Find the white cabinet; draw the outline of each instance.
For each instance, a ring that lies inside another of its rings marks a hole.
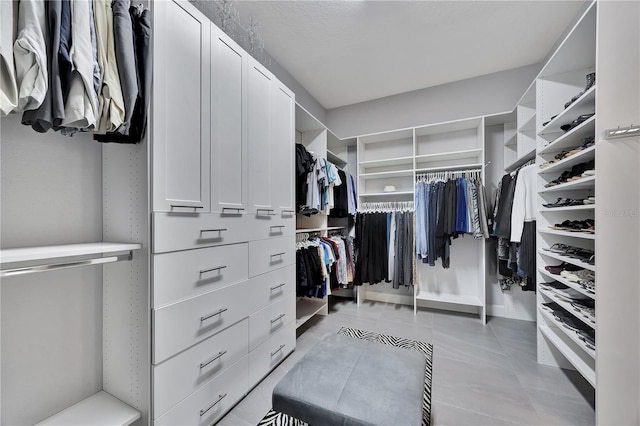
[[[247,164],[246,113],[247,80],[246,75],[248,55],[234,42],[212,23],[211,26],[211,175],[211,208],[213,212],[241,212],[247,209]]]
[[[272,153],[271,163],[272,171],[272,206],[276,214],[293,217],[295,213],[294,204],[294,140],[295,136],[294,121],[295,107],[294,94],[283,85],[276,81],[272,86],[272,118],[271,139]]]
[[[154,83],[152,117],[153,155],[153,210],[175,212],[205,212],[210,210],[210,41],[210,21],[186,2],[167,1],[154,3]]]

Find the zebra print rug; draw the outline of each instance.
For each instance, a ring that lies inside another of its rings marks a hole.
[[[430,426],[431,410],[432,359],[433,348],[432,344],[388,335],[365,331],[357,329],[343,327],[337,333],[359,339],[417,351],[424,354],[427,360],[425,368],[424,390],[423,397],[423,411],[422,426]],[[288,415],[272,410],[271,409],[258,424],[258,426],[309,426],[307,423]]]

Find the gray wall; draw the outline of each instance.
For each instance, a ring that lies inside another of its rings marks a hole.
[[[343,138],[390,130],[417,126],[510,111],[514,109],[517,102],[540,70],[540,63],[528,66],[486,75],[361,103],[327,110],[327,125],[338,137]]]

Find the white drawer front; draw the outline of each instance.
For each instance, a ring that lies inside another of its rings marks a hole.
[[[239,321],[249,315],[249,305],[244,298],[248,290],[248,280],[240,283],[225,287],[194,298],[161,308],[153,310],[153,363],[158,364],[173,355],[217,333]]]
[[[161,416],[183,399],[200,387],[226,370],[248,353],[248,319],[246,319],[207,339],[188,350],[158,365],[153,367],[153,414],[154,418]]]
[[[248,243],[243,243],[153,255],[153,304],[155,308],[209,292],[227,285],[248,279]]]
[[[253,241],[249,242],[249,276],[252,277],[277,269],[290,265],[295,264],[295,236],[288,236],[286,237],[274,238],[266,240]]]
[[[272,271],[249,279],[250,290],[248,296],[251,300],[252,304],[251,312],[255,312],[260,310],[275,302],[284,298],[288,295],[294,295],[296,282],[296,269],[295,265],[290,265],[283,268]]]
[[[234,365],[214,379],[210,381],[166,413],[154,421],[154,426],[193,426],[197,425],[208,426],[216,422],[238,402],[248,391],[248,356],[244,356]]]
[[[256,240],[272,238],[295,235],[296,225],[294,216],[269,215],[268,216],[257,214],[254,216],[250,215],[253,231],[251,239]]]
[[[249,356],[250,361],[249,366],[249,387],[251,388],[263,378],[289,354],[295,349],[296,342],[295,321],[292,321],[273,336],[250,353]]]
[[[282,329],[291,322],[295,320],[296,312],[295,296],[292,294],[286,296],[281,300],[270,305],[251,315],[249,319],[249,350],[253,350],[262,343]]]
[[[251,231],[247,225],[249,219],[246,215],[238,214],[205,213],[189,215],[185,214],[153,213],[152,226],[153,230],[152,241],[152,253],[159,253],[241,242],[251,239]]]

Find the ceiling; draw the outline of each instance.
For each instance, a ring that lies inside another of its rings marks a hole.
[[[257,20],[266,51],[303,86],[326,109],[334,108],[541,62],[549,52],[583,5],[584,1],[569,0],[455,1],[451,0],[427,1],[300,1],[263,1],[241,0],[234,3],[241,21],[246,24],[251,16]]]

